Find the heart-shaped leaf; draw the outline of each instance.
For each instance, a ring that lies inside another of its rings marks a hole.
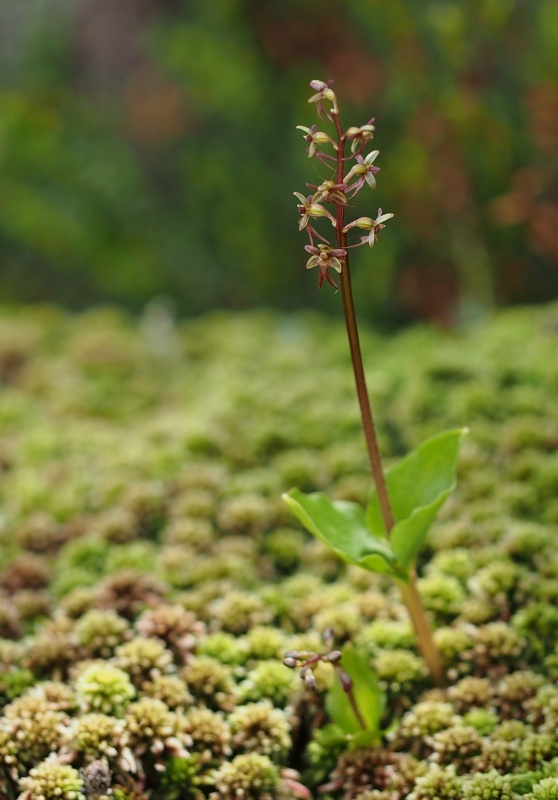
[[[456,485],[456,468],[460,442],[467,432],[467,428],[441,433],[430,438],[386,471],[386,482],[392,509],[396,523],[390,534],[390,544],[399,566],[406,571],[413,566],[425,539],[428,530],[438,511]],[[377,537],[385,536],[385,529],[377,494],[373,488],[366,512],[367,524]]]
[[[295,488],[282,496],[284,500],[308,531],[326,544],[340,557],[349,562],[373,571],[395,575],[395,558],[387,540],[374,534],[367,526],[364,509],[355,503],[344,501],[332,501],[321,493],[304,494]]]

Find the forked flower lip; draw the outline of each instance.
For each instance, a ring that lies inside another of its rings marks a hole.
[[[324,279],[338,291],[337,285],[329,273],[330,268],[341,274],[343,266],[341,259],[345,258],[347,254],[346,250],[342,248],[333,248],[325,244],[318,244],[317,246],[311,245],[306,245],[305,250],[311,255],[306,264],[306,268],[310,269],[314,267],[319,267],[319,273],[318,284],[321,289]]]

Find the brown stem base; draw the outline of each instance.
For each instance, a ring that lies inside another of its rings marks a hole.
[[[428,667],[432,680],[436,686],[444,686],[446,677],[445,671],[440,652],[434,642],[431,630],[417,585],[415,572],[412,572],[409,582],[397,581],[400,588],[405,605],[407,609],[416,634],[420,651]]]

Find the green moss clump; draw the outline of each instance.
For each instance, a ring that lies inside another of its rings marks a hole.
[[[493,770],[485,773],[480,773],[463,782],[462,788],[464,800],[513,800],[513,792],[511,786],[510,779]]]
[[[494,690],[489,680],[485,678],[479,678],[472,676],[466,676],[448,689],[448,697],[452,702],[460,713],[467,711],[473,708],[490,708],[493,701]]]
[[[122,715],[129,701],[134,698],[136,692],[128,674],[123,670],[109,663],[98,661],[90,664],[81,670],[76,680],[75,686],[77,702],[82,710],[87,713],[93,711],[116,716]]]
[[[199,701],[211,709],[231,710],[236,703],[237,693],[235,682],[231,668],[212,657],[200,655],[192,658],[182,671],[181,676],[185,682],[189,692]]]
[[[203,763],[219,763],[225,758],[231,755],[232,751],[230,746],[231,738],[230,726],[223,713],[213,711],[207,708],[192,707],[186,714],[182,724],[183,730],[191,739],[190,749],[199,755]]]
[[[410,800],[460,800],[462,797],[462,782],[456,775],[451,767],[442,768],[435,764],[430,766],[426,773],[417,777],[413,792],[408,796]]]
[[[431,529],[419,568],[421,586],[448,674],[448,687],[432,691],[400,598],[382,578],[342,562],[297,527],[279,497],[292,483],[326,490],[331,496],[365,503],[371,486],[343,339],[332,320],[258,313],[189,321],[176,328],[176,348],[163,356],[149,353],[144,333],[113,311],[70,316],[18,309],[34,333],[30,350],[24,341],[22,367],[9,371],[0,396],[0,500],[0,794],[12,799],[29,790],[19,783],[48,760],[80,771],[82,795],[105,794],[117,800],[198,800],[245,795],[264,800],[322,791],[330,800],[467,800],[508,797],[509,789],[532,800],[553,800],[558,716],[556,496],[556,308],[498,314],[492,321],[456,335],[413,330],[389,338],[369,337],[374,349],[370,386],[379,415],[379,433],[386,461],[394,460],[436,430],[468,424],[472,432],[461,453],[459,486]],[[324,650],[329,630],[366,654],[388,696],[382,747],[359,748],[329,721],[325,696],[337,675],[327,664],[317,666],[315,691],[281,663],[286,649]],[[15,315],[3,309],[8,334]]]
[[[238,707],[230,714],[229,721],[232,736],[231,743],[234,752],[257,752],[270,757],[274,761],[281,762],[292,746],[289,721],[284,711],[274,707],[270,701],[265,699],[255,703],[250,703]]]
[[[433,760],[443,766],[453,766],[460,775],[468,772],[473,764],[474,757],[480,754],[482,747],[482,738],[475,728],[461,724],[440,731],[432,736],[430,742],[434,752]]]
[[[184,730],[178,715],[170,710],[163,701],[153,698],[145,697],[128,705],[124,718],[124,724],[129,746],[139,764],[144,756],[148,757],[147,764],[153,757],[157,765],[163,764],[166,757],[177,757],[186,758],[190,755],[186,748],[191,744],[191,739]]]
[[[160,676],[175,672],[175,667],[172,654],[159,639],[138,636],[118,646],[115,653],[114,662],[115,666],[128,674],[138,690],[145,681],[151,681]]]
[[[271,660],[265,660],[258,663],[253,669],[249,670],[239,687],[241,702],[256,702],[268,698],[277,708],[283,708],[292,698],[297,689],[301,688],[298,675],[284,668],[282,662]]]
[[[428,756],[432,751],[429,737],[438,732],[459,723],[460,719],[451,703],[433,700],[428,700],[415,704],[411,710],[405,713],[393,735],[393,745],[395,749],[411,753],[417,756]]]
[[[52,760],[47,760],[30,770],[29,776],[21,779],[18,786],[23,792],[22,796],[27,800],[86,800],[85,794],[81,791],[84,786],[84,782],[78,771],[71,766]]]
[[[120,617],[112,610],[102,611],[95,609],[90,609],[77,622],[74,628],[76,639],[85,658],[107,658],[113,655],[114,651],[130,633],[127,621]]]
[[[533,785],[531,792],[523,796],[528,800],[558,800],[558,778],[554,777],[550,777],[542,780]]]
[[[236,756],[228,763],[223,764],[216,772],[213,779],[216,789],[214,799],[235,800],[240,796],[246,800],[270,800],[277,797],[277,792],[279,785],[279,774],[277,768],[267,756],[256,753],[248,753]]]

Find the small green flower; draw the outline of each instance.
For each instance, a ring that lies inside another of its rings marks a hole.
[[[315,203],[311,195],[307,197],[298,192],[294,192],[295,197],[300,201],[298,207],[301,217],[299,224],[299,230],[302,230],[309,224],[310,218],[314,218],[327,217],[331,222],[334,228],[336,225],[336,220],[328,210],[319,203]]]
[[[317,92],[307,101],[311,103],[316,102],[318,105],[318,112],[320,115],[324,112],[323,103],[324,99],[329,100],[332,104],[331,113],[335,114],[339,113],[336,96],[331,87],[332,81],[325,82],[314,78],[310,83],[310,87]]]
[[[314,123],[310,128],[300,125],[295,127],[304,132],[304,137],[308,145],[308,158],[312,157],[316,152],[316,145],[330,143],[337,151],[338,145],[324,132],[317,130],[317,127]]]
[[[354,154],[359,148],[363,148],[369,140],[370,141],[373,137],[373,133],[375,130],[373,123],[376,119],[372,118],[368,123],[359,127],[352,126],[347,129],[346,134],[347,139],[351,140],[351,152]]]
[[[373,247],[378,238],[378,231],[385,227],[384,222],[394,217],[394,213],[383,213],[381,208],[379,208],[377,216],[374,220],[369,217],[361,217],[348,224],[343,228],[343,232],[346,232],[352,228],[357,227],[370,231],[369,235],[361,239],[362,242],[368,242],[369,246]]]
[[[345,193],[347,186],[343,183],[337,183],[333,180],[329,179],[316,186],[309,184],[310,188],[317,190],[313,197],[313,203],[320,203],[323,201],[334,203],[346,203],[347,199]]]
[[[338,291],[338,287],[331,277],[328,270],[333,269],[340,274],[342,271],[342,263],[340,259],[347,255],[347,251],[341,248],[337,249],[332,248],[328,245],[320,243],[316,246],[310,245],[305,245],[305,250],[311,255],[306,264],[306,269],[310,269],[316,266],[319,267],[319,287],[321,289],[324,279]]]
[[[357,181],[352,186],[353,194],[360,190],[365,182],[372,188],[376,188],[376,181],[375,176],[381,169],[373,164],[379,154],[380,150],[372,150],[364,159],[359,153],[355,157],[357,164],[353,166],[344,178],[344,183],[348,184],[352,178],[357,177]]]

